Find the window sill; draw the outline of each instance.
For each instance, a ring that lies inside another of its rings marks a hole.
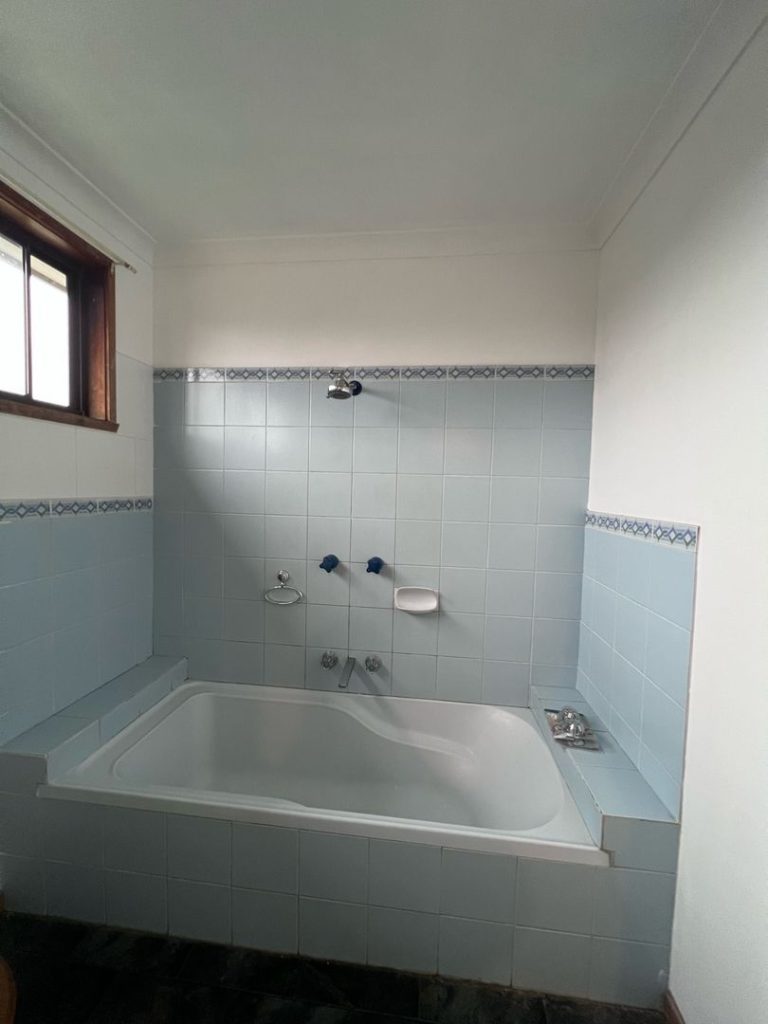
[[[46,421],[66,424],[111,432],[118,432],[119,423],[108,420],[100,420],[66,410],[53,407],[33,405],[0,398],[0,413],[30,417]]]

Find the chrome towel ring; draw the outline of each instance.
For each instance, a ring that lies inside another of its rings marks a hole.
[[[282,569],[277,572],[278,585],[268,589],[264,594],[264,599],[269,603],[274,605],[283,606],[291,605],[299,602],[304,598],[304,594],[300,589],[288,585],[290,579],[290,575],[287,570]]]

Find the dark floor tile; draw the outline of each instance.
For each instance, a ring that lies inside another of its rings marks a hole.
[[[256,1024],[417,1024],[413,1019],[335,1006],[322,1005],[277,997],[269,997],[262,1006]]]
[[[77,943],[93,930],[93,926],[76,922],[8,913],[0,914],[0,954],[8,960],[19,953],[32,953],[49,956],[55,959],[66,958]]]
[[[362,1010],[407,1018],[417,1018],[419,1010],[421,979],[416,975],[389,970],[330,962],[310,961],[315,974],[322,979],[325,990],[329,996],[327,1001],[339,1006],[347,1006]]]
[[[542,999],[535,995],[517,993],[498,987],[468,983],[453,983],[437,979],[426,979],[421,982],[419,1012],[419,1019],[437,1024],[546,1024]]]
[[[17,987],[17,1024],[82,1024],[113,985],[115,980],[112,973],[58,962],[47,956],[41,957],[25,955],[12,965]]]
[[[158,982],[155,978],[134,975],[120,979],[82,1024],[255,1024],[260,1021],[265,998],[238,991]]]
[[[656,1011],[610,1005],[580,1000],[571,1000],[545,996],[543,998],[546,1024],[663,1024],[664,1016]]]
[[[173,938],[103,927],[90,929],[72,949],[71,957],[74,962],[113,969],[132,974],[147,974],[157,978],[172,979],[180,973],[188,953],[189,943]]]

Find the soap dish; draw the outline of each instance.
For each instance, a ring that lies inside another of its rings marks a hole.
[[[439,602],[439,596],[437,591],[431,588],[415,586],[394,588],[394,608],[414,614],[428,614],[438,610]]]

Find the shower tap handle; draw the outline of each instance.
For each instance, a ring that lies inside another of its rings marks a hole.
[[[366,572],[369,573],[379,574],[385,563],[383,559],[378,556],[375,556],[368,559]]]
[[[326,554],[319,564],[319,567],[328,573],[334,572],[339,564],[339,558],[334,554]]]

